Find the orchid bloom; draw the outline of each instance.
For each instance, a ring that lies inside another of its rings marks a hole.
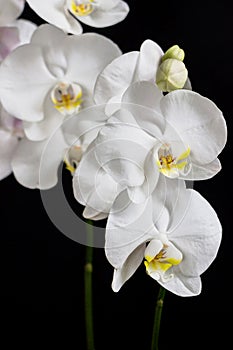
[[[0,0],[0,9],[1,7],[0,16],[0,27],[3,26],[9,25],[11,23],[17,18],[20,16],[24,9],[25,5],[25,0]]]
[[[198,295],[201,291],[201,275],[210,265],[216,257],[221,241],[222,230],[220,222],[214,210],[206,200],[195,190],[186,189],[183,181],[176,180],[176,187],[171,179],[167,179],[166,183],[167,189],[167,196],[165,202],[161,205],[155,191],[148,199],[140,216],[134,218],[141,204],[130,203],[124,210],[117,210],[121,198],[119,197],[112,208],[112,212],[108,219],[106,230],[106,255],[108,260],[114,268],[112,287],[115,292],[119,291],[122,286],[134,273],[143,261],[147,274],[168,290],[177,295],[184,297]],[[130,217],[132,222],[127,225]]]
[[[138,203],[145,201],[157,187],[157,193],[162,192],[161,184],[164,178],[190,180],[202,180],[210,178],[220,171],[221,167],[218,157],[226,142],[226,124],[222,113],[212,101],[192,91],[186,90],[178,90],[163,96],[156,86],[147,82],[132,84],[122,97],[122,106],[108,121],[106,125],[101,129],[96,139],[92,142],[84,155],[74,176],[73,183],[74,193],[77,200],[85,206],[84,217],[96,220],[103,217],[107,217],[116,198],[122,191],[126,191],[131,201]]]
[[[94,33],[90,33],[79,35],[67,35],[61,30],[49,24],[40,25],[34,33],[30,43],[17,48],[10,54],[5,59],[0,68],[0,91],[1,101],[5,109],[11,114],[24,121],[24,128],[26,136],[31,140],[40,141],[44,140],[61,124],[65,117],[75,113],[84,108],[93,104],[93,91],[96,79],[102,69],[115,58],[121,54],[121,52],[116,44],[103,36]]]
[[[127,3],[121,0],[50,0],[49,3],[41,0],[27,0],[27,2],[32,9],[42,18],[47,22],[52,24],[62,29],[66,32],[73,34],[82,34],[82,29],[81,22],[87,25],[98,28],[110,26],[122,21],[127,16],[129,9]]]
[[[147,81],[155,84],[158,71],[163,60],[169,58],[159,45],[151,40],[145,40],[141,46],[140,51],[134,51],[126,53],[115,59],[104,69],[98,77],[95,87],[94,97],[97,104],[110,103],[114,109],[113,103],[120,103],[123,94],[130,85],[136,82]],[[183,88],[191,90],[191,84],[188,77]],[[180,53],[175,53],[178,58]],[[180,61],[184,58],[182,57],[179,61]],[[176,44],[174,47],[178,47]]]

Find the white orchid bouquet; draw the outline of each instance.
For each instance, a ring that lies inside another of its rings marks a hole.
[[[91,283],[92,273],[92,249],[96,246],[105,248],[106,257],[113,268],[112,290],[118,292],[144,262],[146,274],[160,285],[157,302],[151,350],[158,349],[159,328],[165,290],[182,297],[195,296],[201,294],[201,276],[216,258],[221,242],[222,228],[216,212],[202,195],[192,188],[195,181],[211,179],[222,169],[218,157],[226,144],[227,134],[226,123],[222,113],[215,103],[193,90],[184,61],[184,52],[177,44],[164,52],[158,44],[148,39],[143,42],[139,51],[122,53],[118,45],[106,37],[95,32],[83,33],[81,22],[96,29],[114,25],[125,19],[129,11],[127,3],[120,0],[50,0],[48,9],[48,2],[33,0],[26,1],[33,11],[46,22],[40,25],[19,18],[25,6],[25,0],[0,0],[0,99],[1,103],[0,126],[0,180],[13,173],[19,184],[31,189],[49,190],[59,183],[59,167],[62,163],[71,174],[74,197],[84,208],[82,216],[87,228],[84,240],[79,231],[71,238],[87,246],[87,259],[85,267],[87,350],[94,350]],[[104,240],[92,231],[96,221],[105,219]]]

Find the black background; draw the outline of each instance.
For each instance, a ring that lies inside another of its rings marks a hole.
[[[231,287],[233,272],[232,248],[233,244],[231,224],[232,220],[232,175],[231,133],[233,110],[232,98],[233,62],[233,49],[232,30],[233,14],[228,1],[202,1],[202,3],[183,1],[163,2],[135,0],[128,2],[131,8],[129,15],[124,21],[112,27],[101,29],[96,29],[83,25],[84,32],[95,32],[105,35],[117,43],[123,52],[138,50],[144,40],[151,39],[157,42],[165,52],[172,44],[177,44],[184,49],[186,54],[185,61],[192,84],[193,90],[213,100],[223,112],[228,126],[228,143],[219,157],[223,168],[219,174],[212,179],[196,183],[194,187],[209,201],[216,211],[223,226],[223,238],[217,258],[202,276],[203,290],[199,296],[188,298],[182,298],[167,292],[163,311],[160,340],[160,349],[167,349],[171,346],[175,349],[214,349],[223,348],[231,342],[231,328],[233,312]],[[85,340],[83,296],[83,271],[85,247],[69,239],[58,230],[49,219],[43,207],[39,191],[27,189],[17,183],[12,175],[0,182],[1,243],[0,248],[0,277],[1,281],[0,298],[1,341],[6,340],[5,349],[10,348],[13,341],[19,346],[34,348],[39,344],[53,348],[62,344],[64,349],[85,349]],[[94,272],[93,277],[96,350],[111,349],[149,349],[158,284],[146,275],[143,265],[117,294],[111,290],[112,268],[106,260],[103,249],[96,249],[94,251]],[[79,211],[82,210],[72,197],[71,179],[68,173],[64,172],[67,196],[70,200],[71,205]],[[44,22],[26,5],[22,18],[26,18],[40,24]]]

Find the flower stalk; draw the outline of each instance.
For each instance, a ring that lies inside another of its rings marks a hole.
[[[87,350],[94,350],[94,340],[93,319],[93,315],[92,292],[92,279],[93,263],[92,265],[93,257],[93,245],[92,247],[93,239],[93,226],[91,220],[88,220],[86,224],[87,241],[86,250],[86,259],[84,268],[84,272],[85,304],[85,318],[86,334],[86,338]]]
[[[153,329],[151,346],[151,350],[158,350],[159,348],[159,336],[161,320],[162,313],[164,301],[165,294],[166,290],[161,285],[160,287],[157,298],[155,312]]]

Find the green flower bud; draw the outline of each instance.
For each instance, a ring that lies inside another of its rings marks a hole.
[[[174,90],[183,88],[186,82],[188,76],[188,72],[183,62],[179,60],[169,58],[171,59],[167,59],[163,62],[161,64],[158,69],[156,76],[156,83],[161,91],[166,92],[170,92]]]
[[[167,50],[162,58],[162,62],[166,60],[167,59],[171,59],[169,58],[180,60],[178,61],[183,61],[185,56],[184,50],[180,49],[181,48],[177,45],[175,45],[173,46]]]

